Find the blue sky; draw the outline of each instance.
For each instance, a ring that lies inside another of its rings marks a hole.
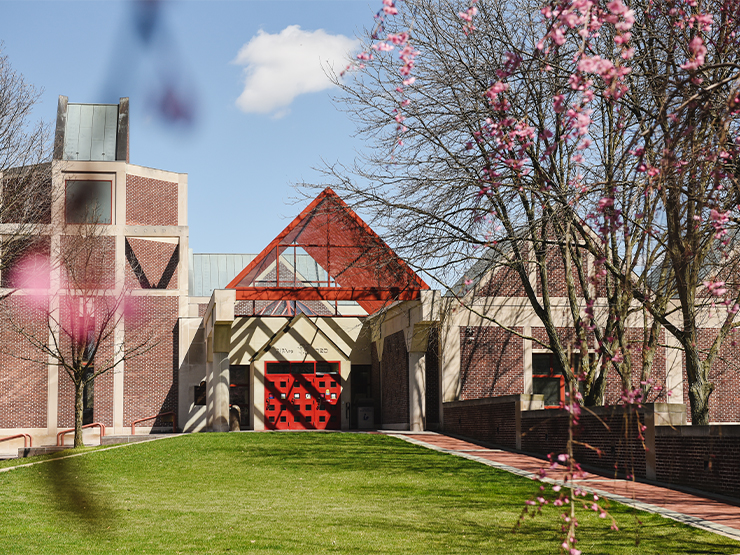
[[[70,102],[117,103],[119,97],[130,96],[130,157],[131,163],[189,174],[189,208],[190,246],[197,252],[259,252],[305,206],[305,200],[295,204],[294,182],[321,182],[321,175],[312,168],[322,165],[322,160],[349,162],[363,145],[353,138],[354,124],[331,103],[332,89],[324,89],[319,59],[340,58],[363,28],[371,26],[381,0],[170,1],[162,3],[154,14],[129,1],[0,1],[0,39],[14,69],[44,91],[34,116],[53,123],[59,94],[67,95]],[[174,117],[163,118],[163,104]]]

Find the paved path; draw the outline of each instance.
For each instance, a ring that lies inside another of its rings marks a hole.
[[[740,540],[740,507],[658,486],[587,473],[583,479],[576,482],[584,488],[603,497],[694,526]],[[498,449],[486,448],[466,441],[435,433],[385,432],[388,434],[425,447],[470,459],[523,476],[533,478],[539,469],[547,465],[546,461],[530,456]]]

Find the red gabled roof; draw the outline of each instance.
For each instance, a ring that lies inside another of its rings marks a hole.
[[[361,219],[332,189],[327,188],[304,210],[245,268],[227,285],[227,289],[237,289],[237,300],[355,300],[369,313],[373,313],[391,301],[417,299],[421,289],[429,289],[428,285],[376,234]],[[270,269],[285,250],[294,247],[302,249],[328,273],[330,280],[312,287],[290,286],[293,276],[282,283],[276,276],[275,287],[255,286],[257,279]]]

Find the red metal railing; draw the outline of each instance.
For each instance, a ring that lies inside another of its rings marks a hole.
[[[57,446],[64,446],[64,435],[71,432],[75,432],[75,428],[71,428],[66,430],[60,431],[57,435]],[[97,422],[82,426],[82,430],[83,429],[94,427],[100,427],[100,434],[101,440],[105,433],[105,425]]]
[[[22,433],[11,436],[5,437],[0,439],[0,442],[2,442],[22,437],[24,438],[24,448],[32,447],[32,439],[30,434]]]
[[[132,422],[131,427],[131,435],[135,435],[135,425],[141,422],[158,418],[164,416],[172,415],[172,432],[176,434],[176,415],[174,411],[169,411],[161,413],[148,417],[139,419]]]

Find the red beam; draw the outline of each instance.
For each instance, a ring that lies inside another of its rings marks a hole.
[[[372,287],[366,288],[322,287],[237,287],[236,292],[236,300],[313,300],[334,301],[338,300],[371,301],[416,300],[420,297],[420,290],[416,289],[385,288],[376,288]]]

